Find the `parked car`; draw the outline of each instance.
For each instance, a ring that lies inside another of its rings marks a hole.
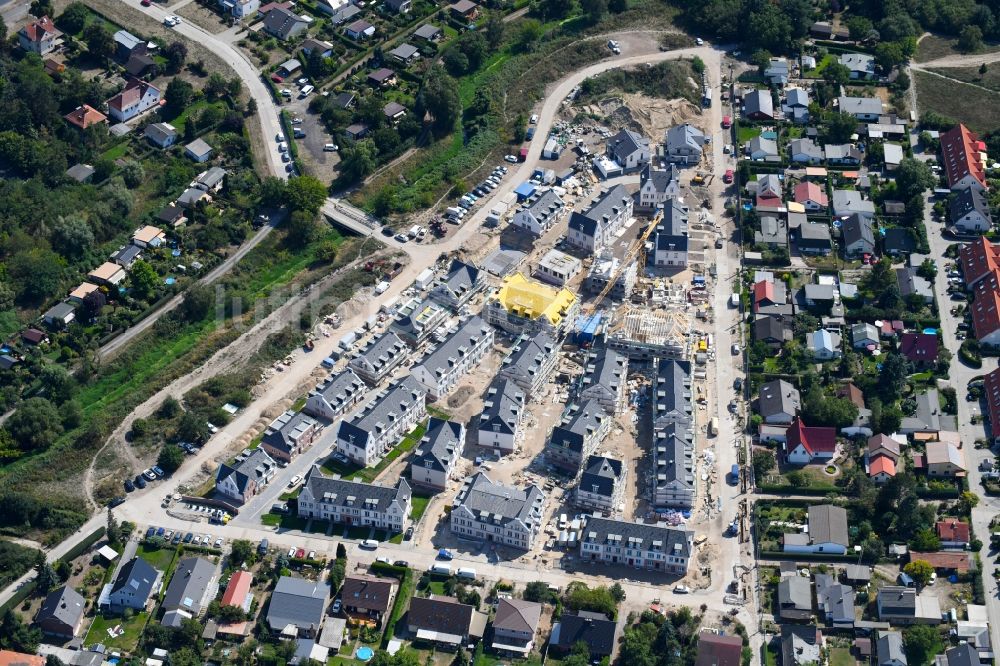
[[[216,539],[215,544],[214,544],[216,548],[221,548],[223,544],[223,538],[220,537]]]
[[[171,541],[172,544],[175,545],[179,544],[181,541],[183,536],[180,532],[176,532],[173,537]]]
[[[312,550],[311,552],[310,550],[307,556],[307,559],[312,560],[314,560],[316,556],[316,551]]]
[[[159,477],[164,477],[165,475],[164,471],[159,467],[158,466],[154,466],[150,469]]]
[[[323,148],[324,152],[334,152],[338,150],[339,148],[336,144],[330,143],[326,143]]]
[[[295,557],[299,559],[300,559],[304,558],[305,554],[305,550],[302,548],[298,548],[295,553]]]
[[[143,471],[142,475],[150,481],[156,480],[157,476],[151,469],[148,469]]]
[[[676,585],[673,589],[674,594],[686,594],[690,593],[690,589],[685,585]]]
[[[186,533],[183,539],[184,544],[185,543],[191,543],[193,539],[193,533],[189,532],[187,533]]]
[[[135,486],[133,482],[130,480],[126,479],[124,482],[124,487],[126,492],[132,492],[135,490]]]
[[[145,537],[148,538],[152,537],[155,533],[156,532],[156,528],[151,526],[146,530]]]
[[[438,559],[447,560],[452,560],[454,556],[452,552],[446,549],[441,548],[443,549],[439,549],[437,557]]]
[[[342,607],[342,601],[340,598],[336,598],[332,606],[331,611],[334,615],[340,612]]]
[[[137,487],[141,489],[146,489],[147,483],[144,477],[140,474],[135,477],[134,482]]]
[[[158,528],[156,532],[156,536],[160,537],[164,536],[165,532],[165,528],[161,527],[159,528]]]
[[[292,477],[293,478],[289,481],[288,486],[290,488],[294,487],[301,481],[302,477],[300,475],[296,475]]]
[[[397,561],[393,562],[393,566],[400,567],[408,567],[409,565],[408,561],[402,560],[395,560]]]
[[[287,553],[287,557],[291,558],[295,556],[296,551],[296,547],[291,547]]]

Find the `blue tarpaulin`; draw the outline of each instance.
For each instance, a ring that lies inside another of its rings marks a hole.
[[[520,201],[523,201],[531,197],[538,188],[535,184],[528,182],[524,182],[515,189],[515,193]]]

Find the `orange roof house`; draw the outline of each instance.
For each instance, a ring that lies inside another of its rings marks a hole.
[[[988,275],[1000,269],[1000,245],[991,244],[984,235],[975,240],[960,247],[959,252],[959,259],[966,285],[970,288]]]
[[[937,534],[943,545],[966,545],[970,542],[971,534],[969,523],[959,521],[953,518],[948,520],[938,521],[935,526]]]
[[[83,104],[64,116],[68,122],[82,129],[86,129],[93,125],[107,122],[107,117],[102,113],[87,104]]]
[[[977,293],[971,307],[973,330],[977,340],[982,344],[995,346],[1000,344],[1000,292],[993,290]]]
[[[987,189],[985,174],[985,146],[976,134],[960,123],[958,126],[941,135],[940,140],[942,159],[949,186],[953,189],[963,189],[970,186],[976,186],[982,189]]]
[[[46,658],[41,656],[33,655],[7,650],[0,650],[0,666],[45,666]]]
[[[878,483],[884,483],[896,475],[896,463],[889,455],[877,455],[869,462],[869,476]]]
[[[221,606],[233,605],[241,608],[245,611],[249,611],[250,606],[252,602],[252,596],[250,592],[253,577],[248,571],[239,571],[232,576],[226,589],[221,602]]]

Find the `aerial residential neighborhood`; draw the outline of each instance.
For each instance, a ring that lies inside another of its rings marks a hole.
[[[841,3],[653,0],[312,2],[95,0],[53,3],[13,0],[0,8],[9,36],[0,47],[0,189],[0,666],[231,665],[378,666],[737,666],[979,666],[993,663],[999,642],[1000,424],[1000,248],[998,236],[1000,17],[992,3]]]

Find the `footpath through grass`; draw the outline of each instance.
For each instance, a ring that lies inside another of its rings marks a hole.
[[[928,72],[916,71],[914,82],[917,87],[917,99],[920,115],[932,111],[943,116],[965,124],[975,131],[983,133],[996,129],[1000,122],[995,111],[1000,105],[1000,93],[991,92],[957,81],[943,78]],[[962,104],[955,104],[955,100],[962,100]]]

